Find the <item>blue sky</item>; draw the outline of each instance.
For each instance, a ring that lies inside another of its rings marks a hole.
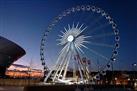
[[[56,16],[62,12],[64,10],[73,6],[80,5],[85,4],[83,5],[89,4],[97,6],[103,9],[113,17],[113,18],[116,22],[120,31],[120,47],[119,51],[118,60],[115,64],[115,69],[124,69],[122,70],[132,69],[131,64],[135,62],[137,62],[137,33],[137,9],[136,11],[137,1],[135,0],[106,0],[67,0],[69,1],[63,0],[57,0],[55,3],[55,0],[0,0],[0,36],[6,37],[7,38],[13,41],[21,46],[26,50],[27,54],[16,62],[17,63],[27,65],[31,61],[29,60],[33,60],[36,65],[37,63],[40,67],[40,58],[39,53],[40,41],[43,33],[46,28],[51,20]],[[54,36],[54,32],[52,35]]]

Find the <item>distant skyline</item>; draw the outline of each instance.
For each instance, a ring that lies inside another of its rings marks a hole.
[[[113,18],[116,22],[120,31],[120,46],[118,58],[118,62],[117,60],[114,65],[114,69],[131,70],[132,68],[132,64],[136,62],[137,64],[137,8],[137,1],[135,0],[106,0],[67,0],[69,1],[63,0],[59,0],[55,2],[55,0],[0,0],[0,36],[2,36],[18,44],[23,48],[25,49],[27,54],[16,62],[15,63],[27,65],[29,65],[30,61],[32,60],[37,67],[41,69],[40,54],[40,43],[42,35],[44,31],[53,18],[59,14],[63,11],[68,8],[70,8],[73,6],[87,4],[94,5],[103,9],[113,17]]]

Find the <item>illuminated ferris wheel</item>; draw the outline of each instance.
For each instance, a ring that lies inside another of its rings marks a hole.
[[[40,49],[40,53],[42,65],[44,66],[44,73],[45,77],[44,82],[48,82],[48,78],[52,80],[49,82],[58,83],[66,83],[70,84],[77,83],[87,83],[91,80],[92,80],[99,74],[105,74],[105,70],[111,68],[111,64],[116,60],[116,56],[118,55],[119,42],[120,38],[119,35],[119,31],[116,24],[112,18],[105,11],[100,8],[94,6],[88,5],[80,5],[82,6],[78,6],[70,8],[64,11],[52,20],[52,21],[47,28],[42,37]],[[95,75],[93,76],[92,77],[90,73],[94,71],[95,71],[99,72]],[[48,67],[47,64],[48,66],[49,59],[51,59],[50,66],[52,63],[52,66]]]

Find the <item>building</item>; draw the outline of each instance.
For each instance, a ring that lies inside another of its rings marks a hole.
[[[38,79],[43,77],[43,73],[42,70],[38,69],[34,69],[29,67],[30,66],[26,66],[17,64],[13,64],[7,69],[6,74],[7,76],[13,78],[29,78],[29,79],[33,78]]]
[[[5,77],[6,68],[8,68],[12,63],[20,58],[24,55],[26,54],[25,50],[15,43],[5,38],[0,36],[0,77]]]
[[[137,83],[137,71],[106,71],[106,75],[102,76],[104,75],[100,75],[100,81],[99,79],[98,84],[108,84],[111,85],[109,84],[114,85],[124,85],[135,86],[133,85]]]

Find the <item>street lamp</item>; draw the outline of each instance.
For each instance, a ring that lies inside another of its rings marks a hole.
[[[133,63],[132,65],[133,69],[133,83],[135,87],[136,81],[135,82],[136,77],[136,73],[135,70],[136,72],[137,63]]]
[[[135,62],[133,65],[135,68],[137,65]]]
[[[132,70],[135,71],[137,66],[137,63],[133,63],[132,66]]]

